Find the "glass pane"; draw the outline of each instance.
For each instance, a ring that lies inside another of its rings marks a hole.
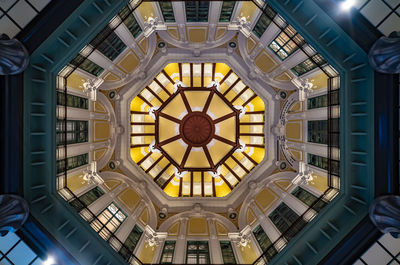
[[[160,8],[163,15],[164,21],[167,22],[175,22],[175,21],[172,4],[171,1],[159,1]]]
[[[4,253],[8,252],[11,247],[16,244],[19,239],[19,237],[14,233],[9,233],[5,236],[0,238],[0,251]]]
[[[7,256],[15,265],[25,265],[30,263],[36,256],[36,254],[22,241],[20,241],[17,246],[15,246]]]

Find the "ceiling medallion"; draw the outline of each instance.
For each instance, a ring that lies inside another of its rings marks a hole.
[[[219,91],[219,86],[218,81],[213,81],[208,87],[187,87],[181,82],[177,82],[174,94],[158,108],[150,110],[153,118],[155,119],[156,132],[154,148],[160,151],[176,168],[179,173],[195,171],[209,171],[213,173],[217,173],[220,166],[237,150],[243,150],[243,145],[239,140],[239,120],[242,115],[243,109],[233,106]],[[210,153],[209,148],[217,141],[225,144],[231,147],[224,149],[223,153],[216,154]],[[174,142],[186,147],[183,156],[176,154],[172,148],[164,149],[165,146]],[[171,122],[174,124],[176,135],[172,137],[164,137],[162,134],[166,126],[171,126]],[[213,99],[219,102],[220,113],[213,113],[209,108],[210,104]],[[193,106],[188,102],[193,102],[200,97],[204,98],[205,101],[202,107],[197,106]],[[174,106],[182,102],[185,106],[184,112],[180,112],[174,111]],[[219,124],[225,122],[224,131],[220,130]],[[198,161],[202,156],[207,161]],[[170,122],[166,125],[166,120]],[[191,155],[193,152],[198,154]]]

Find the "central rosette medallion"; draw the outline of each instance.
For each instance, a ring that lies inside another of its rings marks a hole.
[[[215,127],[211,118],[206,114],[202,112],[192,112],[184,117],[181,124],[180,129],[180,133],[183,140],[189,145],[196,147],[205,146],[210,142],[214,135]]]

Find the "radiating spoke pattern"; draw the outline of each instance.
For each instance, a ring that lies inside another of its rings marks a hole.
[[[199,196],[206,197],[223,197],[230,193],[241,180],[259,163],[263,160],[265,152],[264,127],[264,117],[265,109],[263,101],[224,63],[170,63],[131,101],[131,158],[138,165],[169,195],[173,197]],[[245,115],[239,117],[241,105],[246,109]]]

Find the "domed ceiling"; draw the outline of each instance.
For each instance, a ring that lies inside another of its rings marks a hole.
[[[130,103],[131,117],[131,158],[170,196],[175,197],[188,196],[223,197],[230,193],[234,188],[264,157],[264,103],[225,63],[170,63]]]
[[[59,146],[57,159],[66,163],[65,169],[59,171],[58,182],[59,192],[65,200],[79,199],[95,185],[105,192],[96,192],[97,200],[83,205],[88,208],[79,213],[87,220],[96,219],[99,213],[112,202],[124,214],[118,222],[133,225],[136,221],[148,238],[180,237],[187,232],[184,226],[171,233],[176,224],[191,218],[201,219],[202,227],[213,227],[215,219],[229,229],[220,235],[220,239],[247,243],[256,227],[261,225],[277,249],[282,249],[289,239],[285,238],[288,229],[295,234],[338,194],[340,182],[339,175],[339,130],[327,140],[328,114],[330,119],[340,120],[338,93],[340,81],[337,71],[291,26],[267,4],[258,2],[212,1],[180,1],[140,2],[132,1],[117,13],[110,21],[58,74],[57,89],[67,94],[89,98],[84,118],[75,106],[58,107],[57,119],[88,120],[79,132],[88,138],[71,142],[88,144]],[[284,224],[279,221],[279,209],[292,216]],[[113,236],[124,242],[127,228],[118,230]],[[253,251],[253,256],[259,256],[265,249]],[[305,221],[297,229],[294,220]],[[208,234],[191,232],[188,236]],[[198,227],[189,221],[189,227]],[[70,169],[68,163],[77,165]]]

